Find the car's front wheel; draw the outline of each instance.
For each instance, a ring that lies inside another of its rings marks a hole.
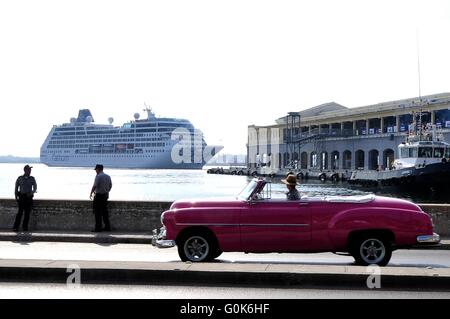
[[[210,261],[218,256],[216,246],[213,239],[209,235],[205,234],[190,234],[181,239],[178,245],[178,252],[179,256],[182,261],[201,262],[205,262]]]
[[[378,236],[369,236],[367,237],[362,237],[356,240],[352,246],[352,254],[357,264],[365,266],[370,265],[375,265],[384,266],[388,264],[391,258],[392,254],[392,250],[390,242],[382,237]]]

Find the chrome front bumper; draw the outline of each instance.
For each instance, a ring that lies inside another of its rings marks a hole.
[[[153,230],[152,241],[152,245],[158,248],[170,248],[176,246],[176,244],[174,240],[166,240],[166,231],[165,227],[161,227],[158,232],[157,228]]]
[[[420,244],[438,244],[440,241],[440,237],[437,233],[433,233],[433,235],[427,235],[417,236],[417,242]]]

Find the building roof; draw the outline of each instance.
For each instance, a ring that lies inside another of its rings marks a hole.
[[[305,117],[305,118],[309,117],[322,115],[326,113],[336,111],[347,110],[348,108],[344,106],[334,102],[329,102],[331,103],[327,103],[316,106],[299,112],[301,117]]]
[[[372,113],[379,113],[385,111],[394,111],[398,109],[402,110],[411,107],[417,107],[421,104],[419,96],[412,98],[386,102],[365,106],[352,108],[348,108],[337,103],[333,102],[323,104],[301,111],[300,110],[301,122],[323,120],[359,115],[369,115]],[[430,105],[446,103],[450,103],[450,93],[443,93],[431,95],[421,97],[423,107]],[[276,120],[276,124],[286,124],[286,115]]]

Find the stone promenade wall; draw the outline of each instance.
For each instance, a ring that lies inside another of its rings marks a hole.
[[[35,200],[29,226],[30,230],[69,231],[88,231],[94,228],[94,218],[91,201],[79,200]],[[109,201],[108,207],[110,214],[110,219],[113,230],[121,232],[151,232],[152,229],[160,227],[160,216],[162,212],[170,207],[171,203],[167,202],[127,201]],[[0,199],[0,229],[11,229],[13,225],[15,216],[17,212],[17,204],[15,200],[9,199]]]

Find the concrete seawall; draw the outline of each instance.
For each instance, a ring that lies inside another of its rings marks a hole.
[[[35,200],[32,214],[29,225],[31,230],[40,231],[88,231],[92,229],[94,225],[94,218],[92,208],[92,202],[84,200]],[[152,229],[160,227],[160,216],[162,212],[170,207],[171,202],[127,201],[109,201],[110,218],[113,230],[121,232],[151,232]],[[450,237],[450,204],[419,204],[423,210],[432,216],[435,226],[435,231],[444,237]],[[15,200],[11,199],[0,199],[0,229],[11,230],[17,210],[17,204]]]
[[[450,204],[419,204],[423,211],[424,211],[431,215],[433,220],[435,232],[441,235],[441,237],[450,237]]]
[[[67,231],[88,231],[94,228],[94,218],[91,201],[81,200],[35,200],[29,226],[30,230]],[[160,216],[162,212],[170,207],[171,202],[126,201],[109,201],[110,220],[114,231],[125,232],[151,232],[151,230],[160,226]],[[0,229],[11,229],[17,212],[17,204],[15,200],[11,199],[0,199]]]

